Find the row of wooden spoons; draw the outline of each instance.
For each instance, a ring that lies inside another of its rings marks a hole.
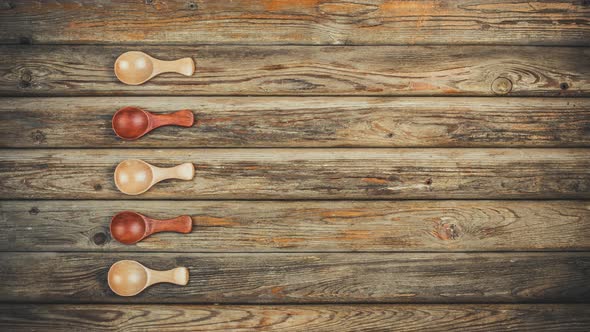
[[[123,260],[112,265],[108,273],[108,284],[112,291],[121,296],[134,296],[153,284],[165,282],[180,285],[187,285],[189,278],[189,270],[183,266],[166,271],[152,270],[135,261]],[[120,163],[115,170],[115,184],[121,192],[131,195],[137,195],[146,191],[159,181],[172,178],[191,180],[194,176],[194,167],[191,162],[168,168],[159,168],[140,160],[127,160]],[[124,244],[134,244],[152,234],[166,231],[189,233],[192,229],[192,219],[188,216],[181,216],[166,220],[153,219],[133,211],[123,211],[112,217],[110,228],[113,238]],[[136,107],[126,107],[117,111],[113,117],[112,127],[117,136],[126,140],[134,140],[159,127],[170,125],[189,127],[195,122],[192,111],[183,110],[167,114],[154,114]],[[118,79],[124,83],[132,85],[141,84],[163,72],[175,72],[185,75],[193,75],[195,67],[193,60],[189,58],[172,61],[161,61],[141,52],[127,52],[120,56],[115,63],[115,73]]]
[[[162,73],[169,72],[179,73],[188,76],[192,75],[195,69],[195,65],[192,58],[187,58],[171,61],[165,61],[154,58],[142,52],[134,51],[130,51],[119,56],[115,63],[114,70],[117,77],[121,82],[131,85],[139,85]],[[126,107],[117,111],[113,117],[112,126],[117,136],[123,139],[130,140],[136,140],[152,130],[163,126],[172,125],[187,127],[193,126],[194,121],[194,117],[192,112],[188,110],[183,110],[167,114],[157,114],[151,113],[137,107]]]
[[[187,285],[189,278],[188,268],[180,267],[165,271],[159,271],[150,269],[135,261],[127,260],[122,260],[112,265],[108,273],[108,284],[112,291],[121,296],[133,296],[138,294],[145,289],[150,286],[157,283],[171,283],[179,285]],[[116,214],[111,221],[110,228],[112,236],[118,241],[125,244],[134,244],[155,233],[168,231],[182,233],[188,233],[192,231],[192,220],[190,216],[185,215],[170,219],[163,220],[153,219],[136,212],[130,211],[126,211]]]
[[[157,283],[171,283],[179,285],[187,285],[189,278],[189,273],[187,268],[183,267],[178,267],[171,270],[163,271],[152,270],[135,261],[127,260],[122,260],[112,265],[108,273],[108,284],[112,291],[118,295],[123,296],[135,296],[148,287]],[[185,215],[163,220],[154,219],[133,211],[124,211],[115,215],[111,220],[110,229],[112,237],[123,244],[134,244],[155,233],[164,232],[190,233],[192,230],[192,220],[190,216]]]

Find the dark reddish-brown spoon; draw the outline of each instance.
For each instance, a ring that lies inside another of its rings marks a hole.
[[[189,233],[192,229],[192,220],[189,216],[185,215],[170,219],[164,220],[153,219],[136,212],[130,211],[124,211],[113,216],[110,226],[110,230],[113,237],[118,241],[124,244],[133,244],[138,242],[150,235],[155,233],[168,231],[182,233]]]
[[[183,110],[171,113],[163,114],[156,114],[149,112],[137,107],[130,106],[119,109],[114,115],[112,121],[112,127],[117,136],[123,139],[130,140],[138,139],[147,133],[156,128],[169,125],[173,125],[185,127],[191,127],[194,122],[194,116],[192,112],[188,110]]]

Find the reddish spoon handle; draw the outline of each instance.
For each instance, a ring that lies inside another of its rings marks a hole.
[[[159,128],[160,127],[169,125],[173,125],[185,127],[191,127],[194,122],[194,117],[193,113],[189,110],[182,110],[171,113],[165,114],[158,114],[147,112],[151,120],[151,129]]]
[[[165,220],[158,220],[146,217],[145,219],[147,227],[144,238],[152,234],[160,232],[166,232],[166,231],[182,233],[190,233],[192,229],[192,220],[190,216],[185,215],[174,218]]]

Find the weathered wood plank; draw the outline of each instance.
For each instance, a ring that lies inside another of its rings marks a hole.
[[[389,331],[393,330],[445,332],[455,330],[478,332],[487,331],[588,331],[590,327],[590,306],[578,304],[532,304],[426,305],[270,305],[261,306],[195,305],[75,305],[5,304],[0,306],[0,327],[12,331],[66,331],[79,330],[132,332],[149,330],[168,331],[188,330],[193,331],[249,331],[253,330],[308,331]]]
[[[238,98],[216,97],[170,97],[163,99],[159,97],[82,98],[4,98],[0,104],[0,147],[226,147],[516,147],[571,147],[590,146],[590,99],[520,98],[420,98],[344,97],[336,99],[328,97],[248,97]],[[129,142],[118,139],[111,129],[111,118],[115,111],[126,106],[136,106],[156,112],[168,112],[184,109],[193,109],[197,123],[191,128],[166,127],[155,131],[137,141]]]
[[[340,0],[307,0],[303,1],[283,0],[259,1],[236,0],[229,2],[212,0],[186,1],[177,0],[159,1],[61,1],[42,2],[26,0],[0,3],[0,42],[19,43],[170,43],[206,44],[227,43],[252,44],[260,43],[277,44],[517,44],[588,45],[590,38],[590,8],[586,1],[523,1],[519,0],[399,1],[373,0],[352,2]]]
[[[32,253],[2,252],[0,256],[0,301],[35,302],[108,303],[112,302],[137,303],[374,303],[382,302],[419,303],[476,303],[549,302],[586,302],[590,293],[590,253],[372,253],[234,254],[110,253]],[[183,287],[167,284],[154,286],[134,297],[121,297],[114,294],[107,285],[107,274],[111,264],[122,259],[134,259],[150,268],[165,269],[181,266],[188,267],[191,276],[188,285]]]
[[[149,201],[0,201],[0,229],[0,251],[119,251],[226,252],[385,251],[483,251],[524,250],[590,250],[590,203],[586,201],[447,201],[351,202],[271,202]],[[194,227],[191,234],[160,233],[133,245],[124,245],[111,238],[109,227],[111,216],[126,210],[132,210],[157,218],[168,218],[183,214],[191,215]]]
[[[520,96],[590,96],[590,48],[531,47],[441,46],[436,47],[412,46],[326,46],[322,47],[290,46],[206,46],[199,47],[163,46],[156,47],[55,46],[1,46],[0,54],[0,95],[32,96],[117,95],[350,95],[454,95],[485,96],[498,94]],[[129,86],[118,82],[113,72],[113,64],[118,56],[127,50],[142,50],[161,59],[174,59],[182,57],[194,57],[198,71],[190,77],[174,74],[164,74],[140,86]]]
[[[112,199],[116,198],[169,199],[454,199],[568,199],[590,198],[590,149],[170,149],[166,150],[136,149],[92,149],[88,150],[38,149],[14,150],[0,150],[0,199]],[[170,167],[185,162],[193,162],[196,168],[195,178],[189,181],[169,180],[156,184],[152,189],[138,197],[120,193],[114,183],[114,171],[118,163],[127,159],[140,159],[159,167]]]

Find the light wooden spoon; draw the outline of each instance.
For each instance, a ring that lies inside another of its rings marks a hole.
[[[185,163],[169,168],[159,168],[137,159],[130,159],[122,162],[116,167],[114,174],[115,183],[118,189],[122,192],[129,195],[138,195],[144,193],[154,185],[159,182],[166,179],[176,179],[189,180],[193,179],[195,171],[193,163]]]
[[[129,51],[119,56],[116,61],[114,67],[115,74],[120,81],[129,85],[139,85],[162,73],[173,72],[188,76],[193,75],[195,68],[195,64],[192,58],[184,58],[172,61],[165,61],[154,58],[143,52],[135,51]]]
[[[138,294],[155,283],[171,283],[179,285],[184,285],[188,284],[189,278],[189,270],[185,267],[179,267],[165,271],[152,270],[133,260],[121,260],[112,265],[108,273],[108,284],[112,291],[121,296],[133,296]]]

